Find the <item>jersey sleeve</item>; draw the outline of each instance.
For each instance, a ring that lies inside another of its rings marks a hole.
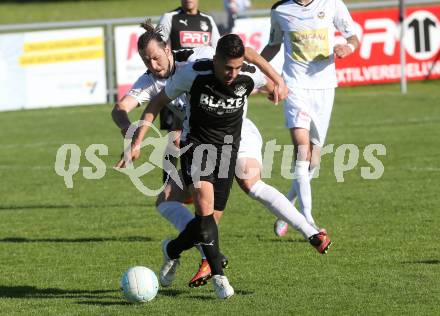
[[[256,69],[254,73],[250,73],[250,76],[254,82],[254,89],[259,89],[263,87],[267,84],[267,80],[266,78],[260,70],[256,67],[255,67]]]
[[[276,17],[276,15],[275,10],[271,10],[271,21],[270,36],[268,45],[270,46],[275,45],[282,44],[283,42],[283,32],[279,23]]]
[[[172,24],[172,15],[168,13],[165,13],[161,18],[158,24],[158,26],[160,25],[162,37],[165,42],[168,42],[170,36]]]
[[[354,22],[345,4],[340,0],[335,0],[335,13],[334,20],[333,22],[336,29],[341,32],[342,36],[345,38],[352,37],[350,36],[356,35]]]
[[[136,99],[139,104],[143,104],[149,102],[154,96],[156,94],[155,91],[154,83],[150,76],[146,73],[145,73],[137,79],[137,80],[126,94],[126,96],[130,96]]]
[[[215,54],[215,51],[213,47],[209,46],[202,46],[193,49],[194,53],[190,56],[189,56],[188,60],[189,62],[193,62],[199,59],[212,59]]]
[[[211,39],[211,46],[215,49],[217,45],[217,43],[220,38],[220,36],[219,31],[217,25],[214,20],[211,16],[209,16],[209,20],[210,20],[212,26]]]
[[[176,68],[175,72],[167,81],[164,89],[165,93],[169,99],[173,100],[184,93],[189,92],[191,88],[193,82],[196,76],[196,72],[193,69],[193,63],[188,63],[187,65],[180,67]]]

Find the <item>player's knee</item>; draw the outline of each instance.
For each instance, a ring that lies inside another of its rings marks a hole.
[[[311,149],[309,145],[297,145],[296,148],[295,152],[296,156],[296,160],[301,161],[310,161],[311,157]]]

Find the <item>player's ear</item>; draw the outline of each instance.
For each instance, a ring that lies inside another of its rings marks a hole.
[[[167,56],[171,55],[171,47],[170,49],[169,45],[166,45],[164,50],[167,55]]]

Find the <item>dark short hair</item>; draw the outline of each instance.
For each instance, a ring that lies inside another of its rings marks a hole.
[[[145,48],[147,47],[151,40],[155,40],[161,47],[165,48],[166,44],[162,36],[162,29],[160,26],[156,27],[153,26],[150,19],[149,19],[140,24],[140,25],[145,31],[139,38],[137,43],[138,49],[139,52]]]
[[[219,39],[216,49],[216,55],[225,58],[239,58],[245,56],[245,48],[243,43],[241,39],[238,35],[234,34],[227,34]]]

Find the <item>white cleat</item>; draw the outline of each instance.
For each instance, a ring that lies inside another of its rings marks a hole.
[[[280,219],[277,219],[274,224],[274,232],[276,236],[281,237],[285,236],[287,234],[288,228],[288,223]]]
[[[234,290],[232,286],[230,285],[228,280],[226,276],[222,275],[214,275],[212,278],[214,289],[218,298],[222,299],[226,299],[234,295]]]
[[[174,280],[176,276],[176,274],[177,266],[180,264],[179,259],[170,259],[167,253],[166,248],[168,244],[170,241],[170,239],[165,239],[162,243],[163,260],[164,260],[163,264],[160,270],[159,277],[160,285],[163,287],[167,287],[171,285]]]

